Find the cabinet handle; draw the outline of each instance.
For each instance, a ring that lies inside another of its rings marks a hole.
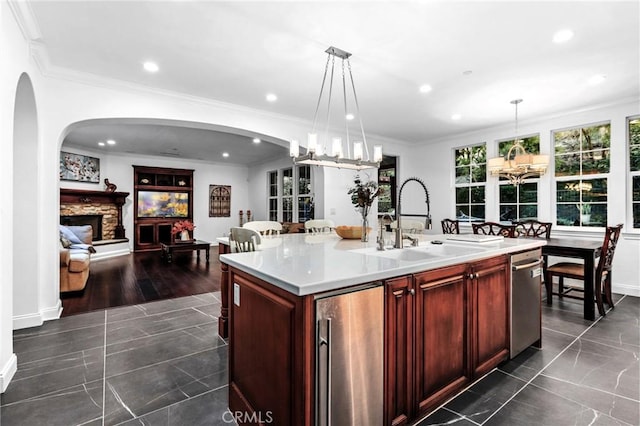
[[[415,295],[415,289],[411,288],[412,289],[407,289],[407,293],[409,293],[411,295]]]
[[[469,275],[468,273],[468,277],[469,279],[473,279],[475,278],[475,274],[474,273],[470,273]]]

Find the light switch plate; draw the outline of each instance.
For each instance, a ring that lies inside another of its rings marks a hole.
[[[240,306],[240,285],[236,283],[234,283],[234,291],[233,295],[234,303],[236,306]]]

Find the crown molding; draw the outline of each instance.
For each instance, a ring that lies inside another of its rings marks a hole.
[[[40,29],[29,2],[22,0],[7,0],[7,2],[16,22],[20,29],[24,38],[28,41],[40,40],[42,36]]]

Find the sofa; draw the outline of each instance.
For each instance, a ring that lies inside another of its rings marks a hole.
[[[85,288],[89,274],[90,261],[91,255],[95,250],[92,244],[93,230],[91,225],[73,226],[69,226],[59,225],[60,233],[60,293],[81,291]]]

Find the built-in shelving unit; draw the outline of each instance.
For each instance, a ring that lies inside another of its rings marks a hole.
[[[134,251],[142,251],[159,250],[161,243],[169,243],[173,242],[171,230],[176,221],[189,219],[193,221],[193,170],[140,166],[134,166]]]

